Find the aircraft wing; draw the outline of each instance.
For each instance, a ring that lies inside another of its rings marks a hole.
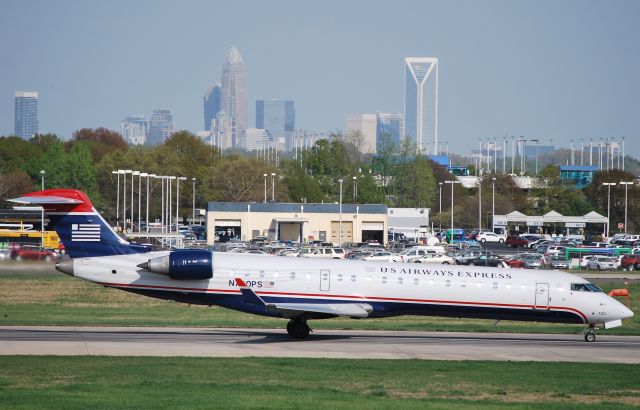
[[[367,317],[373,309],[371,305],[364,303],[267,303],[259,296],[240,278],[235,278],[236,282],[245,298],[246,303],[262,305],[268,310],[281,313],[283,317],[293,318],[307,314],[315,314],[333,316],[357,317],[362,318]]]

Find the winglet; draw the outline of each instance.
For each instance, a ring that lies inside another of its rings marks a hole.
[[[235,281],[244,297],[245,297],[245,302],[251,304],[260,305],[265,306],[266,305],[264,301],[247,285],[245,281],[240,278],[235,278]]]

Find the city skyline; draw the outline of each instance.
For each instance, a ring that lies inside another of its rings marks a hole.
[[[463,1],[452,5],[445,2],[402,2],[363,7],[366,3],[355,1],[342,6],[337,16],[331,3],[301,7],[286,1],[274,5],[246,2],[224,5],[192,1],[183,5],[145,2],[83,3],[64,1],[54,4],[37,1],[0,4],[0,52],[7,57],[0,83],[0,135],[13,134],[13,94],[20,90],[38,90],[40,132],[53,132],[64,138],[83,127],[119,129],[121,120],[132,113],[148,112],[155,107],[171,107],[178,127],[195,133],[203,128],[202,94],[218,77],[228,49],[237,44],[247,64],[248,118],[253,118],[254,101],[273,97],[296,101],[296,126],[321,132],[343,130],[345,115],[352,112],[403,112],[403,59],[409,56],[434,56],[440,60],[439,141],[449,143],[451,152],[469,152],[468,139],[519,135],[565,147],[579,140],[626,137],[626,154],[640,157],[640,125],[637,120],[640,58],[633,50],[640,31],[635,22],[640,6],[633,1],[609,3],[569,1],[553,5],[535,2],[486,1],[481,4]],[[112,30],[109,21],[119,21],[131,30]],[[33,28],[19,37],[10,34],[26,24]],[[386,21],[385,27],[370,27],[366,21]],[[225,16],[210,25],[209,15]],[[174,25],[174,21],[190,21],[184,25]],[[135,68],[121,62],[136,61]],[[156,59],[161,53],[172,58]],[[242,30],[235,24],[242,18]],[[53,28],[51,18],[59,23]],[[322,21],[331,21],[328,28]]]

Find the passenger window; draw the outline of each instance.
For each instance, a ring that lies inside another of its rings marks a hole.
[[[356,275],[351,275],[351,281],[354,282],[356,281]]]
[[[343,279],[343,275],[342,274],[338,274],[337,276],[337,280],[340,281],[344,280]]]
[[[402,285],[403,283],[403,279],[402,277],[398,277],[398,284]]]
[[[466,288],[466,282],[464,281],[461,282],[461,287]]]
[[[384,276],[381,278],[381,282],[384,284],[388,283],[387,282],[387,278],[388,277]]]
[[[498,289],[498,284],[499,283],[495,282],[492,284],[492,288],[494,289]]]
[[[419,284],[419,280],[418,278],[414,278],[414,285],[418,285]]]
[[[290,276],[291,279],[295,279],[296,274],[294,273],[296,272],[292,272],[291,271]]]
[[[450,280],[446,280],[445,282],[445,286],[448,287],[450,287],[451,283],[451,282]]]

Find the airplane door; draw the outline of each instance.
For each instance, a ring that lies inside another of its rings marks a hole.
[[[324,270],[320,270],[320,291],[329,291],[330,289],[330,270],[328,270],[322,269]]]
[[[549,283],[536,283],[536,291],[534,309],[548,309],[549,305]]]

